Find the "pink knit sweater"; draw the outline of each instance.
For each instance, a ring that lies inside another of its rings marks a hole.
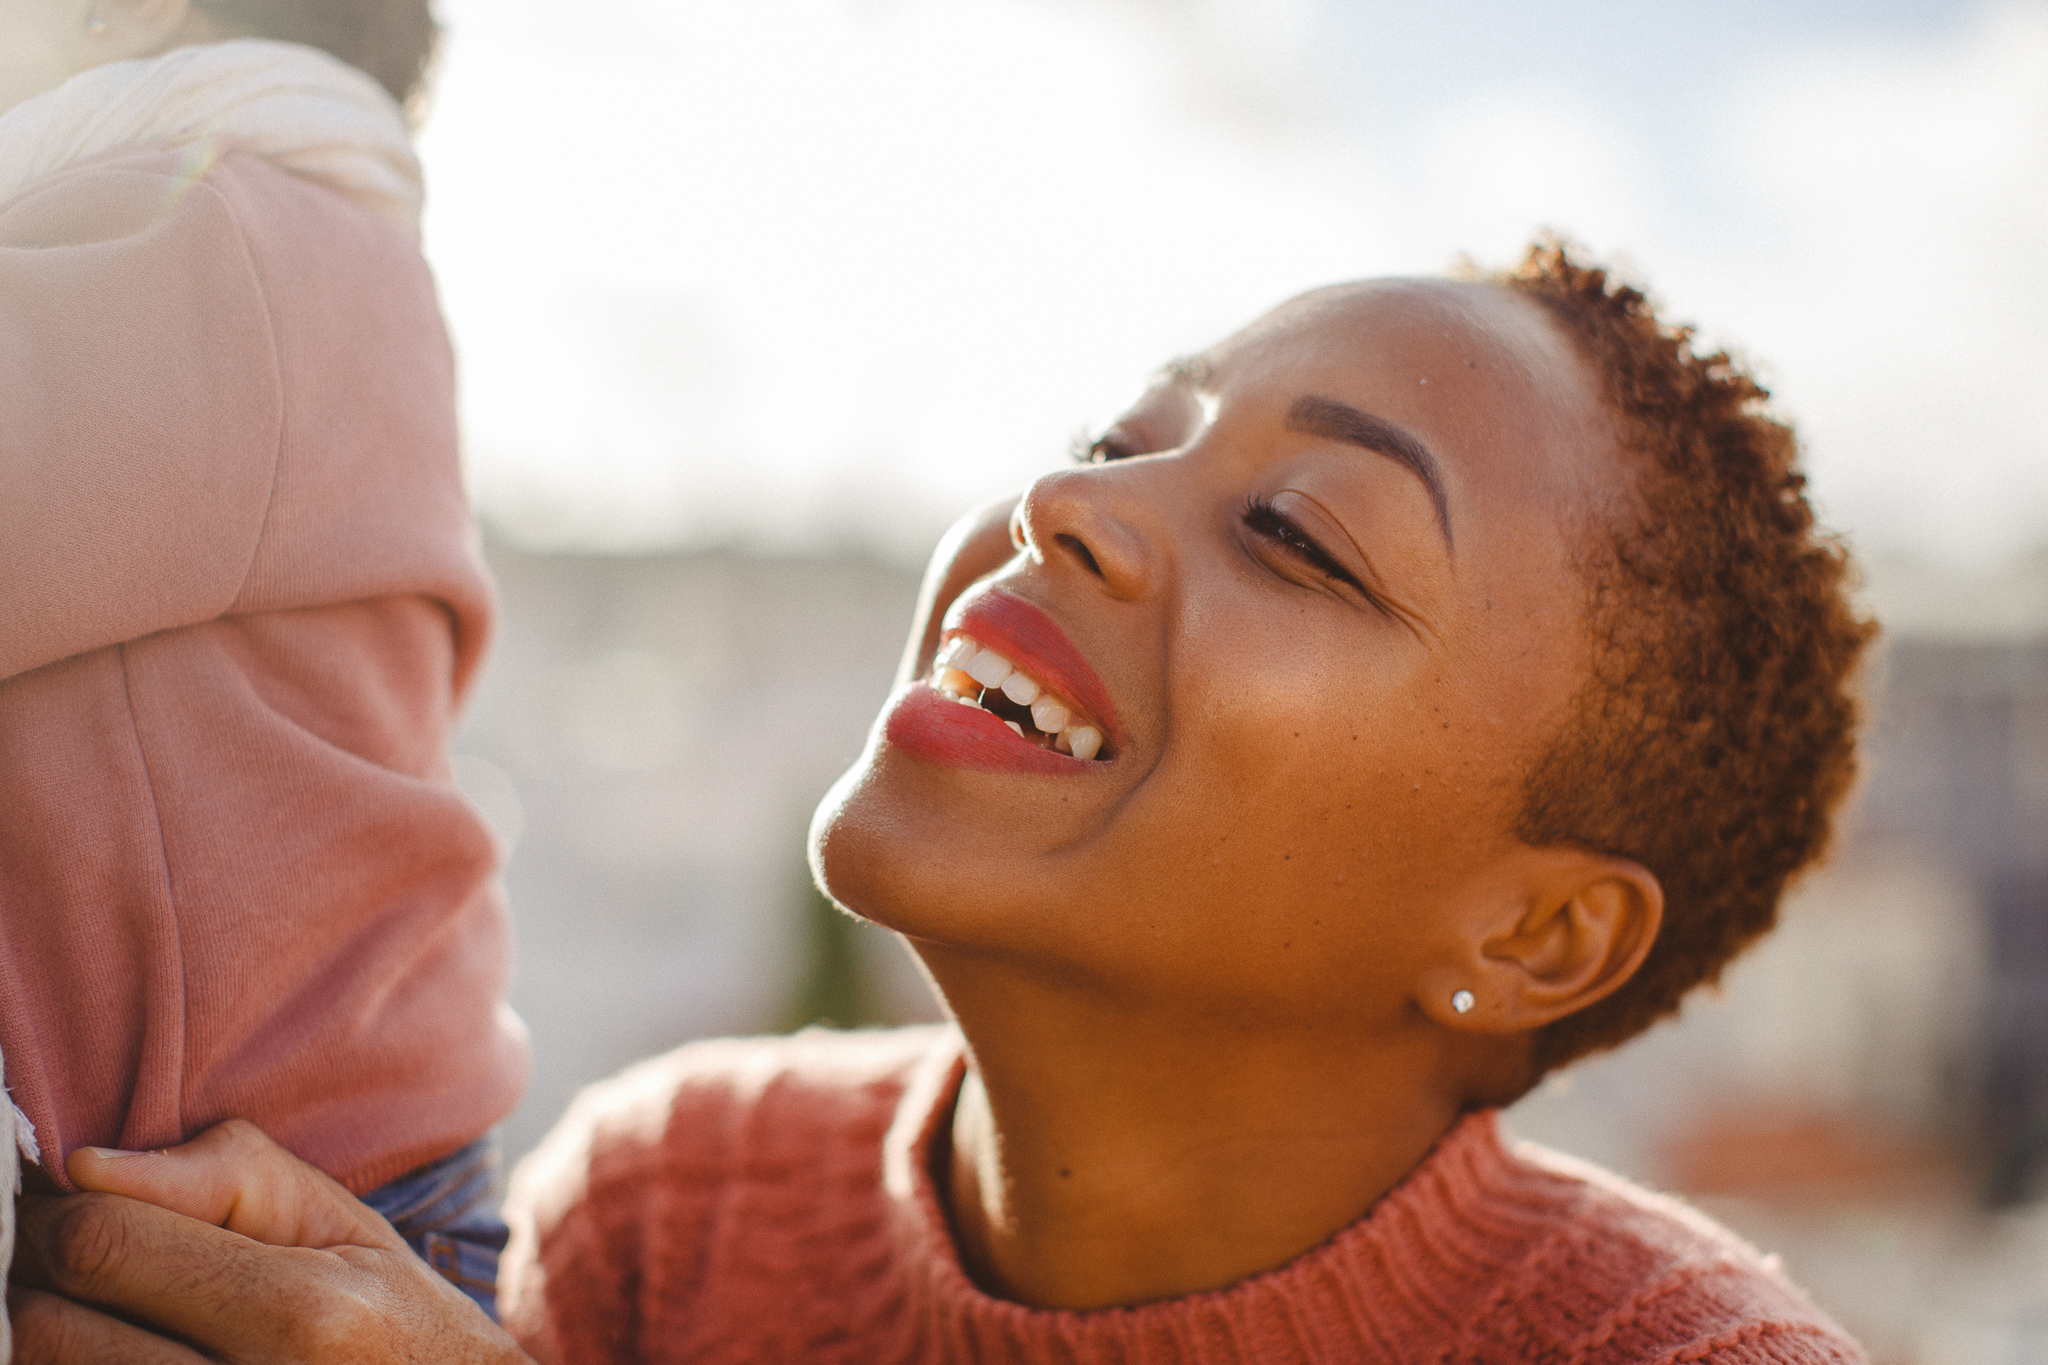
[[[984,1295],[962,1273],[929,1172],[934,1139],[948,1119],[963,1069],[961,1039],[950,1028],[699,1043],[646,1063],[587,1093],[515,1178],[508,1211],[515,1230],[500,1284],[507,1325],[547,1365],[604,1362],[1086,1363],[1249,1362],[1860,1362],[1859,1348],[1750,1248],[1684,1205],[1528,1144],[1504,1145],[1491,1112],[1463,1120],[1406,1179],[1358,1221],[1291,1263],[1223,1290],[1132,1308],[1083,1313],[1032,1309]]]
[[[333,192],[241,152],[197,168],[188,152],[139,149],[76,164],[0,205],[0,1041],[9,1086],[33,1123],[51,1173],[77,1145],[164,1146],[228,1116],[246,1116],[360,1192],[477,1138],[515,1105],[528,1070],[523,1030],[502,1006],[511,950],[492,837],[449,780],[447,742],[487,640],[494,606],[457,472],[452,359],[427,267],[411,238]]]

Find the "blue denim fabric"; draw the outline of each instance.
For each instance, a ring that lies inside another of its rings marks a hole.
[[[498,1211],[502,1158],[499,1141],[495,1132],[444,1158],[363,1195],[363,1202],[381,1214],[428,1264],[497,1320],[495,1295],[498,1263],[509,1233]]]

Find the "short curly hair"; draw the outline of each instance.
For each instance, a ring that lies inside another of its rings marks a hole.
[[[1619,1044],[1675,1010],[1693,986],[1715,980],[1733,956],[1773,926],[1787,882],[1826,853],[1836,812],[1857,773],[1858,663],[1876,628],[1850,605],[1851,564],[1843,544],[1816,528],[1791,426],[1767,412],[1768,391],[1726,353],[1697,354],[1690,328],[1662,324],[1646,296],[1552,237],[1533,244],[1520,266],[1491,278],[1541,305],[1599,375],[1634,484],[1609,506],[1592,508],[1576,537],[1593,643],[1592,671],[1561,728],[1525,778],[1517,835],[1532,846],[1572,845],[1637,861],[1657,877],[1666,896],[1663,926],[1638,972],[1610,996],[1537,1032],[1531,1078],[1584,1054]]]
[[[376,78],[397,101],[417,113],[441,34],[430,0],[193,0],[194,6],[235,31],[319,48]]]

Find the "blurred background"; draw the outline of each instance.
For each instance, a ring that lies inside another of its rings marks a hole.
[[[427,133],[428,240],[461,356],[468,470],[505,600],[505,627],[459,746],[458,777],[505,839],[522,958],[513,999],[534,1030],[538,1072],[508,1145],[529,1148],[578,1086],[637,1056],[706,1034],[933,1017],[928,995],[893,942],[830,911],[803,872],[802,828],[885,696],[925,554],[954,514],[1059,462],[1073,432],[1110,418],[1164,358],[1203,346],[1294,291],[1339,278],[1510,263],[1536,228],[1555,227],[1641,272],[1669,310],[1757,364],[1804,432],[1818,505],[1866,562],[1866,602],[1884,623],[1868,778],[1840,856],[1792,899],[1782,930],[1672,1025],[1554,1079],[1510,1115],[1516,1130],[1694,1198],[1785,1262],[1885,1362],[2048,1362],[2048,4],[2040,0],[1577,0],[781,0],[771,5],[672,0],[444,0],[447,52]]]

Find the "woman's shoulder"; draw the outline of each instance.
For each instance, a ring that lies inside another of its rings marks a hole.
[[[433,362],[448,348],[429,269],[414,238],[328,186],[229,145],[125,149],[82,159],[0,200],[0,285],[31,330],[59,327],[114,337],[148,334],[158,349],[197,354],[185,370],[215,371],[247,388],[304,382],[364,349],[400,374],[446,370]],[[147,370],[136,382],[153,383],[161,377]],[[93,368],[103,386],[111,367]]]
[[[1666,1360],[1862,1362],[1858,1345],[1791,1282],[1779,1264],[1680,1199],[1648,1190],[1589,1163],[1501,1134],[1490,1115],[1469,1123],[1449,1161],[1433,1164],[1444,1209],[1455,1214],[1439,1226],[1444,1236],[1471,1242],[1467,1250],[1493,1262],[1488,1302],[1471,1317],[1474,1359],[1538,1356],[1560,1351],[1589,1365]]]
[[[956,1052],[958,1034],[946,1027],[849,1031],[810,1029],[785,1037],[729,1038],[697,1041],[638,1064],[582,1092],[541,1145],[520,1163],[507,1202],[544,1230],[578,1208],[639,1218],[649,1207],[650,1191],[656,1184],[672,1218],[677,1204],[714,1196],[729,1180],[811,1176],[833,1156],[878,1169],[882,1142],[904,1092],[936,1054]]]
[[[0,197],[0,243],[17,248],[52,248],[95,245],[160,230],[170,222],[214,215],[238,230],[260,229],[268,218],[314,216],[375,221],[371,216],[325,187],[237,149],[208,144],[182,147],[125,147],[80,160]]]
[[[169,327],[200,328],[252,354],[239,368],[267,377],[315,338],[369,326],[381,337],[373,352],[405,351],[405,364],[419,363],[413,351],[447,347],[431,277],[416,238],[334,188],[227,143],[176,148],[146,147],[112,151],[63,167],[0,202],[0,248],[10,248],[6,268],[10,295],[50,279],[111,314],[107,326],[135,326],[134,316],[158,317],[175,308]],[[315,368],[333,359],[322,352],[310,361]],[[193,295],[194,276],[205,284]]]
[[[621,1335],[650,1311],[688,1301],[720,1272],[710,1263],[731,1252],[719,1230],[746,1229],[746,1245],[788,1247],[819,1240],[843,1245],[876,1219],[884,1141],[906,1092],[935,1066],[949,1066],[961,1044],[951,1028],[925,1028],[844,1032],[812,1029],[788,1037],[714,1040],[689,1044],[584,1090],[540,1147],[519,1164],[505,1203],[513,1233],[501,1275],[501,1304],[508,1327],[541,1359],[640,1358],[638,1340]]]
[[[0,469],[22,493],[0,502],[0,576],[23,609],[0,630],[0,678],[140,636],[240,613],[421,593],[451,602],[466,626],[489,612],[458,474],[452,354],[428,270],[414,241],[336,193],[245,153],[156,149],[115,151],[56,171],[0,207],[0,293],[8,310],[0,360],[13,410],[0,437]]]
[[[529,1191],[604,1179],[611,1171],[653,1162],[670,1168],[679,1162],[709,1172],[729,1162],[757,1164],[773,1150],[813,1152],[830,1139],[880,1142],[904,1091],[936,1053],[958,1051],[958,1034],[948,1027],[845,1031],[813,1028],[789,1036],[703,1040],[639,1063],[582,1091],[541,1147],[522,1166],[519,1180]]]
[[[149,229],[161,221],[185,196],[172,197],[172,192],[183,187],[188,155],[172,150],[131,148],[85,160],[0,196],[0,243],[17,249],[92,245]],[[211,205],[215,196],[202,190],[201,200]]]

